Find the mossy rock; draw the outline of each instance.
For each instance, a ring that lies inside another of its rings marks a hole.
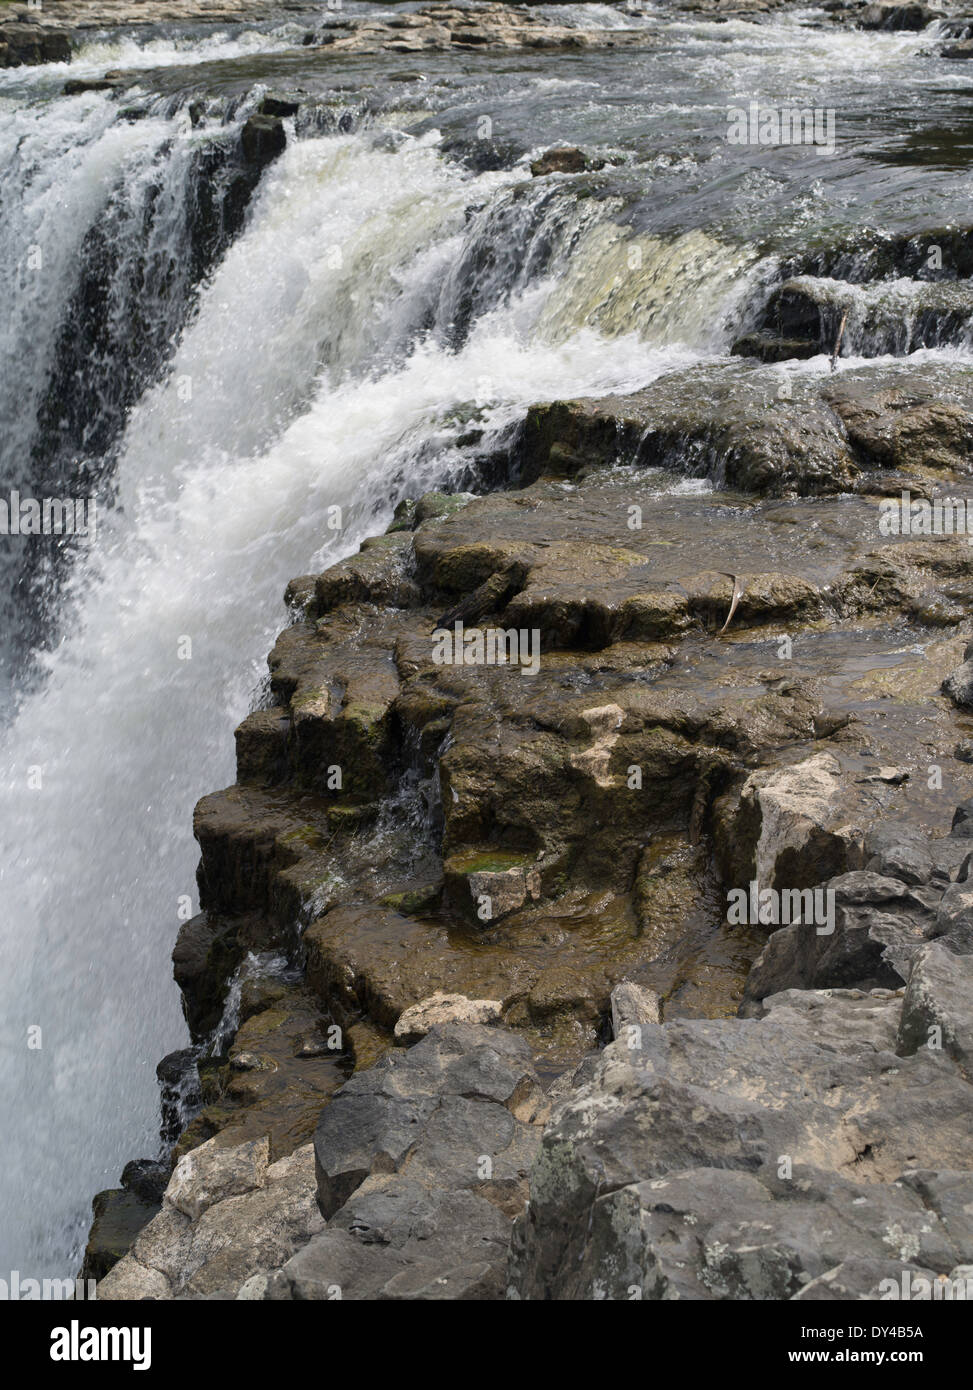
[[[443,891],[443,882],[441,879],[417,888],[387,894],[380,900],[382,905],[405,915],[418,915],[432,910],[438,905]]]

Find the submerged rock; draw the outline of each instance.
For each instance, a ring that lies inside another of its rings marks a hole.
[[[300,108],[300,98],[284,97],[270,93],[263,98],[257,113],[262,116],[277,118],[286,118],[296,115]]]
[[[953,60],[966,60],[973,59],[973,40],[965,39],[958,42],[944,44],[940,50],[941,56]]]
[[[884,0],[884,2],[867,4],[859,16],[858,22],[861,28],[895,31],[920,31],[943,16],[941,10],[912,0]]]
[[[261,170],[282,154],[286,146],[287,138],[285,129],[279,115],[264,114],[249,117],[242,127],[240,134],[241,148],[244,160],[249,167],[256,170]]]
[[[527,151],[522,142],[508,139],[453,136],[442,140],[440,151],[448,158],[454,159],[476,173],[512,168]]]
[[[575,147],[559,147],[547,150],[539,157],[531,162],[531,173],[533,177],[540,177],[553,173],[573,173],[582,172],[589,167],[587,159],[583,151]]]
[[[767,331],[761,330],[742,335],[734,341],[731,351],[735,356],[754,357],[765,363],[772,364],[815,357],[823,350],[819,340],[809,337],[786,337]]]
[[[91,92],[96,92],[117,89],[123,85],[120,79],[107,76],[96,79],[71,79],[64,84],[63,93],[68,96],[79,95]]]

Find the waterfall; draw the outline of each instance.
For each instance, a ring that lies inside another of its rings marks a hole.
[[[475,175],[439,156],[436,133],[390,141],[380,129],[294,140],[263,177],[240,234],[222,245],[196,294],[189,278],[166,304],[158,359],[112,407],[100,458],[104,513],[95,542],[77,549],[59,588],[55,638],[38,646],[32,677],[19,690],[0,755],[0,890],[4,904],[2,994],[0,1267],[59,1277],[75,1269],[94,1191],[115,1183],[125,1158],[158,1150],[157,1060],[186,1041],[169,958],[181,917],[196,905],[191,810],[198,796],[234,780],[232,727],[248,711],[276,632],[286,620],[281,594],[289,577],[329,565],[386,524],[398,499],[469,476],[470,448],[461,442],[472,415],[493,442],[536,400],[634,389],[712,348],[713,324],[740,289],[734,253],[715,271],[697,245],[646,253],[657,300],[666,275],[695,308],[675,325],[663,315],[636,333],[633,310],[612,307],[592,229],[618,210],[540,185],[511,201],[523,169]],[[168,212],[156,223],[156,246],[185,224],[182,214],[194,140],[180,114],[127,122],[99,95],[25,109],[20,130],[4,133],[4,284],[13,312],[1,344],[11,433],[3,480],[12,487],[38,448],[38,417],[76,291],[81,250],[107,215],[123,245],[111,268],[113,292],[120,292],[129,254],[145,259],[139,187],[161,187]],[[19,261],[32,239],[51,247],[42,280],[27,282]],[[330,506],[341,506],[344,526],[337,536],[324,525]],[[612,222],[606,242],[615,249],[622,233]]]
[[[24,496],[49,497],[93,492],[110,480],[116,445],[130,408],[163,367],[190,309],[197,284],[239,229],[257,174],[243,165],[238,124],[214,119],[196,130],[179,103],[142,102],[123,117],[102,92],[68,100],[16,108],[0,139],[0,284],[8,311],[0,335],[0,480]],[[63,543],[43,537],[30,547],[4,535],[0,539],[0,605],[6,639],[0,652],[0,681],[9,684],[28,650],[57,636],[54,602],[67,557]]]

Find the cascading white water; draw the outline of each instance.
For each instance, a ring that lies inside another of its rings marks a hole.
[[[286,619],[280,595],[288,578],[332,562],[385,523],[398,494],[419,495],[463,462],[456,440],[474,408],[488,432],[503,429],[531,402],[565,395],[636,389],[663,370],[697,359],[693,343],[676,348],[630,333],[627,319],[614,339],[582,326],[591,301],[574,278],[569,288],[585,311],[574,323],[553,279],[538,279],[507,297],[499,284],[458,348],[449,346],[450,274],[478,227],[463,223],[466,207],[500,195],[517,174],[471,175],[439,159],[433,137],[393,149],[364,134],[294,142],[265,177],[246,228],[206,286],[164,381],[147,391],[128,423],[115,478],[116,501],[63,597],[61,640],[42,660],[44,681],[25,698],[2,746],[0,885],[4,906],[4,968],[0,981],[2,1068],[0,1267],[40,1276],[72,1273],[93,1192],[116,1181],[124,1159],[157,1149],[156,1061],[185,1040],[175,986],[167,982],[181,899],[195,894],[191,808],[199,795],[233,780],[232,728],[248,707],[276,631]],[[114,130],[96,104],[87,111],[82,159],[101,157],[110,167],[158,137],[145,124]],[[66,256],[98,206],[99,173],[80,170]],[[336,541],[323,522],[333,503],[344,508],[344,529]],[[712,319],[729,284],[708,280]],[[42,1048],[27,1046],[33,1027],[41,1028]]]
[[[0,288],[5,308],[0,330],[0,466],[5,479],[25,481],[22,473],[29,451],[35,415],[56,339],[77,274],[78,255],[86,233],[103,210],[116,186],[144,177],[163,141],[172,136],[172,123],[161,120],[117,121],[117,108],[100,92],[52,104],[22,107],[5,112],[0,127]]]
[[[110,448],[124,424],[125,410],[160,370],[184,321],[196,281],[229,238],[251,185],[239,157],[236,130],[213,121],[196,130],[178,102],[171,104],[177,115],[160,114],[166,103],[153,102],[137,111],[138,119],[119,119],[116,105],[102,93],[14,107],[0,138],[0,282],[6,308],[0,339],[0,481],[24,497],[88,493],[111,468]],[[31,646],[56,636],[52,547],[32,547],[3,533],[0,537],[0,613],[5,639],[0,646],[0,718],[9,713],[10,685]]]
[[[68,74],[72,78],[99,78],[109,69],[154,69],[229,60],[288,49],[301,42],[304,26],[286,22],[267,30],[247,29],[240,31],[222,30],[202,32],[196,30],[159,37],[134,37],[127,30],[93,35],[79,43],[69,63],[54,63],[10,69],[0,74],[0,97],[9,90],[39,93],[60,91]]]

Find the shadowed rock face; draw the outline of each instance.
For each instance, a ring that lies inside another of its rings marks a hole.
[[[771,295],[757,331],[738,340],[733,349],[735,354],[756,356],[766,361],[782,361],[790,357],[807,358],[823,353],[831,354],[835,347],[844,348],[846,355],[902,355],[924,348],[962,344],[969,340],[973,318],[973,294],[967,281],[926,282],[897,280],[862,288],[833,280],[806,277],[787,281]]]
[[[968,345],[973,331],[973,300],[968,279],[973,271],[972,239],[969,228],[943,227],[910,234],[887,235],[872,231],[785,258],[779,266],[780,279],[765,290],[749,321],[749,328],[733,344],[732,353],[772,363],[818,356],[904,356],[923,348]]]
[[[41,28],[33,24],[9,23],[0,23],[0,68],[11,68],[26,65],[35,65],[50,62],[69,62],[71,55],[71,45],[67,33]]]

